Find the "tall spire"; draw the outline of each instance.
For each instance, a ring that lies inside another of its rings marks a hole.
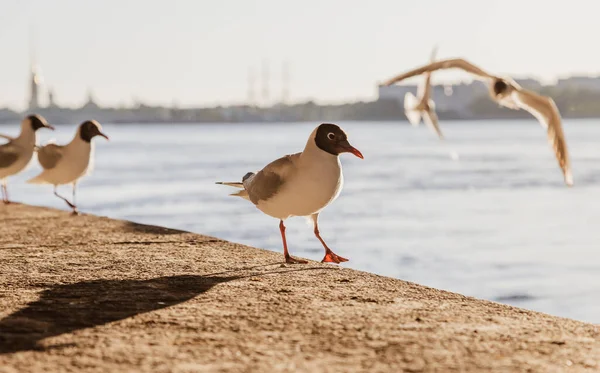
[[[262,97],[263,105],[266,106],[268,102],[269,98],[269,71],[268,60],[264,59],[263,58],[262,65]]]
[[[254,68],[251,65],[248,69],[248,76],[247,105],[250,106],[255,106],[256,103],[255,92],[256,76]]]
[[[30,55],[30,79],[29,83],[30,93],[29,103],[28,106],[29,110],[34,110],[40,108],[39,101],[39,86],[41,83],[41,75],[38,68],[36,59],[35,50],[34,32],[31,26],[29,35],[30,37],[29,43]]]

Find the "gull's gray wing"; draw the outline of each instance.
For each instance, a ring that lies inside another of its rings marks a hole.
[[[442,69],[447,69],[458,68],[476,76],[477,78],[486,80],[489,79],[493,79],[497,78],[474,65],[464,59],[459,58],[449,59],[437,61],[396,76],[381,84],[388,86],[409,78],[415,76],[420,75],[427,72],[431,72]]]
[[[255,174],[250,172],[244,176],[243,183],[244,187],[248,193],[248,197],[254,204],[258,204],[259,202],[268,200],[278,193],[281,188],[286,182],[295,169],[295,164],[301,153],[297,153],[292,155],[287,155],[272,162]]]
[[[59,145],[50,143],[38,149],[38,159],[40,163],[44,169],[51,169],[55,167],[58,162],[59,162],[63,155],[64,147]]]
[[[431,93],[431,72],[427,72],[423,74],[424,78],[420,83],[417,88],[417,97],[419,101],[427,100],[426,102],[430,99]]]
[[[10,142],[6,144],[0,145],[0,168],[7,168],[11,166],[18,158],[19,153],[19,149],[14,143]]]
[[[5,139],[11,141],[15,140],[14,139],[13,137],[6,135],[0,134],[0,138]]]
[[[547,129],[547,138],[549,143],[554,150],[555,156],[563,173],[565,183],[570,186],[573,186],[573,181],[569,155],[561,121],[561,117],[557,107],[552,98],[535,93],[524,89],[514,91],[512,95],[515,101],[520,107],[529,112],[536,117],[542,126]]]
[[[442,140],[445,138],[444,137],[439,127],[437,115],[435,111],[434,106],[430,106],[430,110],[428,111],[424,111],[423,114],[423,120],[430,129],[437,134],[438,138]]]

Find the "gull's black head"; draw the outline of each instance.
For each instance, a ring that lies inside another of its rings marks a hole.
[[[493,87],[493,91],[496,96],[500,95],[504,93],[505,93],[509,86],[504,80],[500,79],[496,79],[494,82]]]
[[[30,115],[26,117],[26,120],[30,122],[29,123],[34,132],[41,128],[48,128],[54,131],[54,127],[48,124],[46,120],[42,116],[35,114],[34,115]]]
[[[102,128],[98,122],[94,120],[89,120],[84,122],[80,125],[80,129],[79,134],[82,140],[87,142],[91,142],[91,139],[96,136],[101,136],[108,140],[109,139],[105,134],[101,132]]]
[[[348,141],[346,133],[337,125],[329,123],[323,123],[317,128],[315,136],[315,142],[318,148],[328,153],[336,156],[344,152],[349,152],[362,159],[363,159],[361,152],[352,146]]]

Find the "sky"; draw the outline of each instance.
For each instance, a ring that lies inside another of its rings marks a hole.
[[[600,34],[599,3],[594,1],[486,0],[357,1],[353,0],[187,0],[154,1],[126,0],[83,1],[79,0],[0,0],[0,47],[3,53],[0,68],[0,106],[23,110],[27,99],[31,40],[44,78],[44,87],[52,87],[58,105],[77,106],[85,103],[89,89],[100,105],[132,105],[135,101],[179,107],[223,105],[247,102],[249,69],[256,71],[255,95],[261,104],[280,101],[282,94],[282,64],[289,65],[289,100],[294,103],[309,100],[325,103],[376,99],[377,82],[427,62],[432,46],[439,45],[438,58],[463,57],[491,72],[516,77],[531,76],[547,82],[573,74],[595,76],[600,73],[600,49],[596,39]],[[453,71],[433,75],[433,82],[468,80],[467,74]],[[269,95],[263,100],[260,74],[263,61],[269,66]]]

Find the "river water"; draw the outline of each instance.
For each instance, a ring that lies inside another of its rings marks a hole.
[[[425,127],[413,128],[405,122],[356,122],[338,123],[347,131],[351,143],[365,154],[363,161],[347,153],[341,156],[346,184],[339,198],[320,215],[321,234],[336,253],[351,260],[342,265],[552,314],[600,323],[600,146],[600,126],[597,120],[565,120],[564,124],[573,164],[575,187],[566,187],[543,130],[535,120],[494,121],[441,122],[447,141],[442,143]],[[277,220],[261,214],[249,201],[227,195],[234,189],[214,184],[215,180],[237,181],[248,171],[257,170],[281,155],[301,151],[311,130],[319,123],[289,123],[283,124],[119,125],[103,124],[110,141],[97,137],[95,170],[81,182],[78,192],[80,211],[192,231],[275,251],[282,252]],[[40,170],[34,161],[26,172],[10,179],[9,188],[14,201],[66,209],[64,203],[53,196],[51,186],[28,185],[23,182]],[[324,251],[304,218],[292,218],[286,223],[291,254],[321,260]],[[56,132],[39,131],[41,142],[54,138],[60,143],[71,139],[76,126],[59,126]],[[17,124],[0,126],[0,132],[13,135],[19,131]],[[61,193],[70,196],[70,187],[64,186]]]

